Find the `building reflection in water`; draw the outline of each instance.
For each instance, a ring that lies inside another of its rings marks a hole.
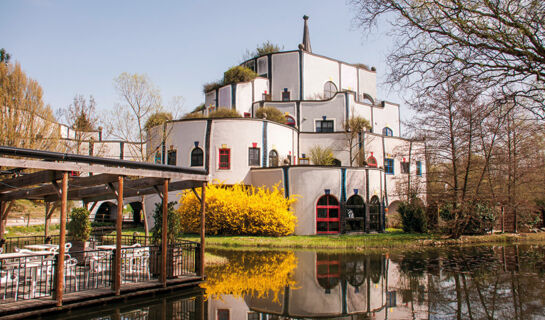
[[[59,316],[55,319],[109,319],[258,320],[316,318],[365,319],[543,319],[545,314],[545,247],[541,245],[525,246],[499,246],[436,248],[387,254],[326,254],[309,251],[282,252],[276,251],[219,251],[214,253],[228,258],[229,263],[207,268],[208,281],[203,284],[203,290],[175,292],[163,297],[130,299],[123,303],[73,312]]]

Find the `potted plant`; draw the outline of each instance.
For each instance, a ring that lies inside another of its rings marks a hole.
[[[79,264],[84,262],[84,252],[88,246],[88,242],[91,232],[91,223],[89,218],[90,212],[85,208],[72,208],[70,215],[70,221],[67,225],[68,235],[70,239],[72,246],[70,250],[71,256],[77,260]]]
[[[168,251],[167,260],[167,277],[170,278],[177,276],[174,271],[179,269],[174,267],[174,264],[177,263],[177,259],[175,259],[174,254],[176,249],[171,245],[175,243],[177,238],[183,233],[183,226],[178,212],[175,208],[176,202],[168,202],[167,209],[168,214],[167,219],[168,234],[167,239]],[[158,249],[151,252],[151,274],[159,274],[161,269],[161,254],[160,250],[161,246],[163,230],[162,222],[163,216],[163,203],[156,203],[153,218],[155,223],[151,231],[152,232],[151,241],[152,245],[158,246]]]

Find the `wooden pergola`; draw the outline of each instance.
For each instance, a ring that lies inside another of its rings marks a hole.
[[[121,252],[123,209],[123,198],[157,194],[163,199],[163,213],[161,251],[167,253],[167,216],[168,192],[187,189],[192,189],[201,201],[201,235],[199,276],[204,277],[205,187],[209,179],[207,173],[203,170],[188,169],[174,166],[104,158],[0,146],[0,167],[17,173],[8,178],[0,179],[0,238],[3,239],[9,212],[14,200],[21,199],[42,200],[46,203],[45,222],[47,228],[55,205],[48,205],[55,202],[60,202],[60,231],[58,265],[63,266],[65,253],[67,206],[67,200],[81,200],[87,206],[94,207],[98,201],[117,199],[115,274],[112,288],[119,296],[121,285]],[[55,297],[58,307],[62,305],[64,268],[57,268]],[[167,284],[167,255],[162,253],[160,280],[165,288]],[[194,190],[202,186],[200,198]],[[25,170],[32,172],[24,174]]]

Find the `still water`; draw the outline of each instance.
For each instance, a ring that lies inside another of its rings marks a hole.
[[[340,319],[545,319],[545,245],[523,246],[478,246],[459,248],[434,248],[416,251],[393,251],[381,253],[326,253],[311,251],[213,251],[212,253],[226,257],[229,263],[207,268],[208,281],[198,290],[161,296],[156,298],[132,300],[124,304],[114,304],[99,308],[78,311],[56,319],[164,319],[257,320],[317,318]]]

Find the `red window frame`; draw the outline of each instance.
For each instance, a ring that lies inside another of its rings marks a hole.
[[[228,148],[220,148],[219,151],[219,155],[218,160],[219,158],[219,164],[218,168],[222,170],[229,170],[230,168],[230,149]],[[222,157],[227,157],[226,160],[222,161]]]
[[[334,196],[330,195],[323,195],[318,201],[316,205],[316,234],[336,234],[340,233],[340,205],[338,200]],[[318,226],[319,222],[326,222],[327,226],[327,231],[319,231]],[[327,217],[323,218],[318,217],[318,209],[326,209]],[[338,226],[337,230],[331,231],[329,227],[331,222],[337,222]],[[337,217],[330,218],[330,209],[337,209]],[[327,201],[326,205],[319,205],[320,199],[326,197]],[[337,204],[335,205],[330,204],[330,199],[335,199]]]

